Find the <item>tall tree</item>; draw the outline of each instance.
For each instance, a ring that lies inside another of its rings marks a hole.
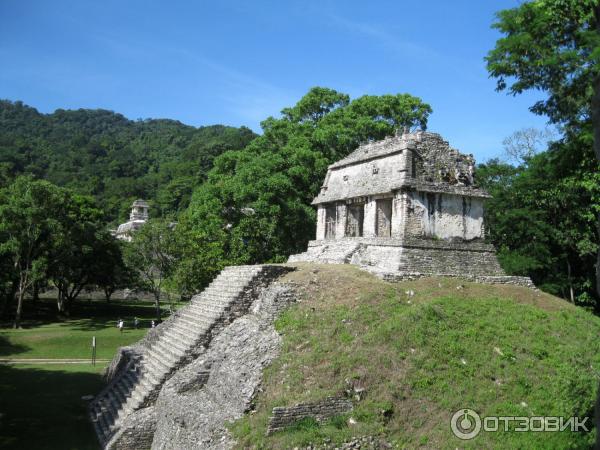
[[[600,309],[600,303],[594,293],[594,261],[600,242],[595,231],[595,219],[600,210],[600,173],[592,148],[591,126],[586,129],[570,130],[564,138],[551,144],[548,150],[528,158],[526,162],[517,167],[495,160],[480,165],[476,173],[477,182],[488,190],[493,196],[486,204],[486,224],[488,228],[488,236],[498,249],[498,256],[503,267],[510,274],[530,276],[540,288],[579,304]]]
[[[497,79],[497,90],[505,90],[514,95],[533,89],[544,91],[548,97],[534,104],[531,108],[534,113],[547,115],[552,123],[573,124],[590,121],[593,127],[594,149],[597,161],[600,162],[600,3],[596,0],[534,0],[523,3],[518,7],[497,12],[498,21],[494,25],[504,36],[496,42],[495,48],[486,57],[489,74]],[[600,296],[600,250],[596,262],[596,289]],[[597,219],[597,231],[600,235],[600,214]]]
[[[35,181],[27,177],[19,177],[15,182],[1,192],[0,211],[0,253],[10,259],[17,283],[17,305],[14,323],[15,329],[20,327],[25,294],[34,283],[45,276],[47,267],[49,253],[52,245],[52,235],[59,232],[61,226],[56,218],[60,213],[65,200],[65,191],[45,181]]]
[[[135,279],[139,288],[153,293],[155,302],[156,317],[159,322],[161,318],[161,309],[160,305],[164,284],[171,275],[175,266],[175,237],[173,231],[173,226],[166,221],[157,219],[151,219],[143,227],[132,234],[132,240],[130,244],[125,246],[125,261],[130,270],[136,274]]]
[[[72,303],[86,286],[95,285],[101,277],[100,271],[105,270],[106,265],[113,262],[111,252],[114,246],[114,239],[105,229],[102,219],[102,212],[95,205],[93,198],[68,192],[58,217],[59,229],[53,234],[49,260],[48,275],[53,281],[58,290],[57,306],[59,313],[69,314]]]
[[[263,134],[242,150],[226,152],[215,159],[214,167],[209,173],[208,180],[195,191],[190,206],[179,222],[176,233],[185,243],[177,277],[190,291],[202,287],[224,264],[248,264],[269,261],[284,261],[289,254],[302,251],[314,232],[315,212],[310,203],[319,190],[328,165],[350,153],[362,142],[385,138],[404,126],[425,128],[431,107],[419,99],[407,94],[372,96],[364,96],[351,101],[348,95],[330,89],[318,87],[312,89],[293,106],[283,109],[281,118],[270,117],[262,122]]]

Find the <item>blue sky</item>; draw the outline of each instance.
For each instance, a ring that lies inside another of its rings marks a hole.
[[[0,0],[0,99],[21,100],[45,113],[56,109],[103,108],[119,112],[130,118],[172,118],[194,126],[214,124],[245,125],[260,132],[260,121],[295,103],[312,85],[330,87],[357,97],[364,94],[409,93],[423,99],[433,107],[428,129],[442,134],[452,145],[482,161],[501,153],[503,138],[524,127],[543,127],[546,120],[527,111],[536,98],[533,94],[515,97],[494,91],[495,82],[488,78],[483,58],[499,36],[491,27],[495,11],[517,5],[517,0],[391,1],[225,1],[53,0]]]

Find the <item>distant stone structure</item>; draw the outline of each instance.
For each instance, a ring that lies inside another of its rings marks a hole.
[[[131,241],[132,237],[131,233],[141,228],[149,218],[149,206],[146,201],[139,199],[133,202],[129,221],[119,225],[119,226],[114,234],[117,239]]]
[[[506,277],[497,260],[493,246],[484,241],[484,201],[491,195],[474,184],[474,158],[453,148],[438,134],[421,131],[405,133],[362,145],[345,158],[329,166],[323,185],[313,203],[317,208],[316,240],[310,241],[307,252],[289,257],[290,262],[352,263],[361,266],[389,280],[424,275],[443,275],[473,277],[485,277],[487,282],[494,281],[494,277],[506,281]]]

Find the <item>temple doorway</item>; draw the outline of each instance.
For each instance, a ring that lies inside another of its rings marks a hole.
[[[325,239],[331,239],[335,238],[335,233],[337,218],[337,213],[336,209],[337,209],[335,205],[325,207]]]
[[[359,237],[363,236],[364,204],[356,204],[354,205],[349,205],[347,208],[347,214],[345,235],[349,237]]]

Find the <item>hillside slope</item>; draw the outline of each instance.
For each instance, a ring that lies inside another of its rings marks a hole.
[[[220,125],[197,127],[189,126],[174,120],[129,120],[120,114],[101,109],[58,110],[50,114],[41,114],[37,110],[22,103],[0,100],[0,186],[20,174],[29,174],[75,190],[80,193],[94,195],[110,221],[119,222],[128,216],[131,200],[139,197],[150,200],[154,209],[151,214],[169,215],[186,208],[194,188],[204,180],[214,158],[225,151],[244,148],[256,135],[246,127],[237,128]]]
[[[348,442],[353,436],[377,436],[401,448],[587,448],[595,433],[548,432],[544,433],[482,432],[474,440],[464,441],[455,438],[450,429],[450,418],[458,409],[471,408],[483,416],[591,416],[600,372],[600,319],[553,296],[521,287],[481,285],[445,278],[432,278],[394,284],[384,282],[351,265],[299,265],[297,271],[287,275],[280,281],[297,283],[302,298],[278,319],[276,327],[283,337],[282,353],[265,372],[263,383],[251,412],[231,426],[239,447],[284,448],[314,444]],[[344,393],[351,384],[365,389],[358,400],[354,399],[354,412],[322,424],[308,420],[291,429],[266,436],[267,423],[273,407],[309,402]]]

